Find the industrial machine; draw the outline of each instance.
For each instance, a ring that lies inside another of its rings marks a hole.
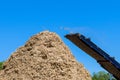
[[[109,55],[101,49],[88,38],[87,38],[84,36],[78,33],[74,34],[69,34],[65,36],[65,37],[71,41],[77,46],[87,53],[89,55],[95,59],[100,65],[110,73],[118,80],[120,80],[120,63],[116,61],[113,57],[109,57],[111,56]]]

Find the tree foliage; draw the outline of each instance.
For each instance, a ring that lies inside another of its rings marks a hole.
[[[0,71],[3,67],[3,62],[0,62]]]
[[[92,80],[110,80],[111,75],[110,77],[109,73],[102,71],[101,71],[97,73],[93,73]],[[112,80],[116,80],[113,76],[112,79]]]

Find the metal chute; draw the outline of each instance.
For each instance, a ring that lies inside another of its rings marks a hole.
[[[120,80],[120,65],[113,57],[109,57],[111,56],[109,55],[101,49],[96,45],[88,38],[87,38],[84,36],[78,33],[76,34],[69,34],[65,36],[65,37],[71,41],[81,49],[86,52],[86,53],[92,57],[105,69],[110,73],[118,80]]]

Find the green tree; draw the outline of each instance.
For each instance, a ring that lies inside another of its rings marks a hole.
[[[110,80],[110,76],[109,73],[108,73],[104,71],[101,71],[97,73],[93,73],[92,80]],[[112,80],[116,80],[113,76],[112,79]]]
[[[0,71],[3,67],[1,66],[3,66],[3,62],[0,62]]]

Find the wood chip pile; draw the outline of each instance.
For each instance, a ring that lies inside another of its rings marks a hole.
[[[3,66],[3,70],[0,71],[0,80],[91,80],[91,77],[87,70],[85,69],[83,65],[77,62],[72,54],[68,48],[63,42],[58,35],[52,32],[46,31],[39,33],[33,36],[27,41],[25,45],[16,50],[4,64]]]

